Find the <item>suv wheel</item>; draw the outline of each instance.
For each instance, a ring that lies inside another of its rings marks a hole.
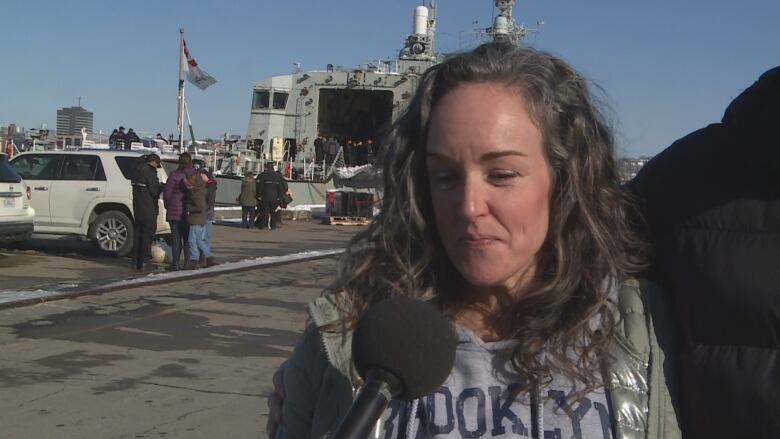
[[[107,254],[120,257],[128,255],[132,251],[133,241],[133,225],[128,216],[119,211],[108,211],[99,215],[90,226],[89,237],[99,250]]]

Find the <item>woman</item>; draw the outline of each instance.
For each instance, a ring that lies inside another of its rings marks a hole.
[[[409,296],[434,303],[454,324],[459,340],[454,369],[442,387],[431,395],[408,404],[393,400],[377,427],[380,437],[679,437],[679,433],[663,369],[671,363],[659,346],[656,323],[649,313],[661,296],[646,294],[653,286],[630,279],[643,267],[644,246],[631,230],[628,199],[618,186],[611,133],[592,102],[584,79],[563,61],[543,52],[491,43],[450,58],[426,71],[408,108],[391,129],[385,153],[383,213],[350,243],[332,289],[340,293],[323,296],[309,307],[314,322],[304,334],[285,369],[284,383],[287,395],[279,438],[323,437],[334,432],[351,404],[352,388],[360,385],[352,374],[348,340],[355,323],[371,305],[389,297]]]
[[[183,152],[178,159],[178,168],[169,175],[163,191],[163,198],[166,211],[166,219],[169,224],[171,229],[172,249],[172,262],[170,269],[175,271],[181,269],[180,259],[183,250],[185,254],[185,263],[187,260],[187,253],[189,230],[189,226],[186,219],[187,191],[185,184],[185,178],[192,175],[196,175],[198,171],[194,168],[191,155],[187,152]]]
[[[187,200],[187,215],[186,220],[189,226],[188,247],[188,258],[185,269],[190,270],[198,269],[202,259],[204,267],[215,265],[211,253],[207,230],[208,217],[207,186],[207,176],[197,173],[186,177],[185,184],[189,192]]]

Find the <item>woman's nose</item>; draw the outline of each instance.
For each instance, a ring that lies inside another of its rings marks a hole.
[[[487,189],[483,181],[477,178],[466,178],[463,185],[462,196],[460,204],[460,212],[465,218],[470,220],[486,214],[488,212],[487,199]]]

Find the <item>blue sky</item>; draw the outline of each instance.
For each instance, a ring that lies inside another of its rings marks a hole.
[[[53,129],[58,108],[75,105],[80,95],[83,106],[94,112],[95,129],[111,130],[120,124],[145,134],[175,132],[177,80],[178,28],[185,27],[188,46],[200,65],[220,82],[203,92],[188,85],[188,99],[197,137],[216,137],[225,132],[246,135],[253,82],[269,76],[289,73],[297,61],[306,69],[321,69],[328,63],[351,66],[396,55],[411,27],[416,0],[223,0],[219,1],[149,0],[5,0],[0,8],[4,23],[0,51],[4,56],[0,86],[0,125],[14,123],[29,128],[45,123]],[[766,70],[780,64],[780,0],[622,0],[518,0],[514,17],[530,28],[543,21],[540,31],[527,37],[526,44],[559,54],[601,87],[615,127],[621,155],[654,154],[687,133],[719,120],[728,102]],[[478,44],[472,30],[490,25],[493,8],[492,0],[439,0],[437,47],[441,51],[465,50]]]

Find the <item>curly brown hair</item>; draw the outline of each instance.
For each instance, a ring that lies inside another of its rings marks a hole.
[[[453,55],[424,72],[410,105],[391,127],[382,152],[384,189],[381,213],[350,242],[331,290],[344,291],[349,300],[342,304],[346,317],[336,330],[349,331],[369,306],[388,297],[409,296],[435,303],[450,319],[474,301],[463,292],[464,281],[447,256],[437,234],[426,165],[426,139],[432,113],[442,96],[466,83],[493,83],[520,91],[530,116],[542,133],[545,154],[553,176],[548,235],[538,253],[534,278],[514,302],[505,305],[498,316],[506,330],[502,333],[518,341],[511,360],[515,370],[528,381],[523,390],[549,383],[553,375],[563,376],[587,391],[602,385],[601,366],[615,323],[614,307],[608,296],[612,286],[643,269],[645,248],[630,221],[636,219],[628,194],[619,186],[612,133],[593,100],[586,80],[565,62],[549,53],[500,43],[488,43],[468,52]]]

